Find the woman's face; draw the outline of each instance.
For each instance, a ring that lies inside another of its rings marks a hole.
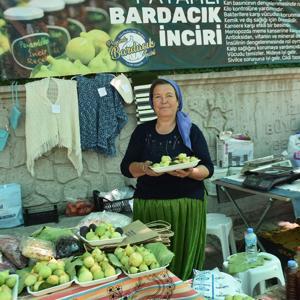
[[[153,108],[158,118],[166,118],[175,119],[179,104],[176,95],[176,93],[172,85],[168,84],[160,84],[156,86],[155,87],[153,91]]]

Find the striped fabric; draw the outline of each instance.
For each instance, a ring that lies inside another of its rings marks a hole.
[[[148,85],[142,85],[134,86],[135,104],[136,102],[137,112],[137,123],[140,124],[157,118],[155,113],[151,107],[149,103],[149,91],[151,84],[146,84]]]
[[[181,280],[168,270],[167,270],[150,275],[137,278],[128,278],[123,275],[118,279],[112,282],[100,285],[83,288],[73,284],[70,288],[47,295],[33,298],[36,300],[90,300],[129,299],[135,300],[140,299],[197,299],[205,300],[195,290],[191,288],[190,283],[181,281]],[[21,299],[32,299],[32,296],[26,296]]]

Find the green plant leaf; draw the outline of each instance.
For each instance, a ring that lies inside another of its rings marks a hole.
[[[27,276],[27,274],[31,272],[32,268],[33,267],[26,267],[28,268],[24,268],[16,271],[16,273],[19,277],[18,292],[19,295],[23,290],[25,288],[25,284],[24,284],[26,276]]]
[[[108,253],[107,256],[109,260],[113,265],[117,267],[124,268],[124,267],[119,260],[116,255],[112,254],[113,253]]]
[[[144,247],[152,252],[156,258],[160,266],[165,266],[169,264],[172,260],[174,256],[174,253],[169,250],[163,243],[159,242],[155,243],[150,243],[145,245]]]
[[[76,267],[78,266],[82,266],[83,264],[83,262],[80,257],[74,258],[75,257],[72,257],[65,259],[65,270],[69,275],[72,280],[76,275]]]

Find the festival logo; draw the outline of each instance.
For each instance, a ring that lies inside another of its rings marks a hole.
[[[127,29],[120,32],[117,36],[114,41],[111,40],[107,42],[112,60],[118,60],[125,65],[129,67],[140,67],[148,62],[149,57],[155,55],[155,43],[152,39],[147,37],[142,31],[135,29]]]

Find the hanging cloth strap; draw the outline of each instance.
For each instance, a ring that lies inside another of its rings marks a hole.
[[[11,85],[11,91],[12,107],[9,118],[10,124],[13,129],[16,130],[18,126],[21,115],[19,100],[18,91],[18,84],[17,82],[13,82]]]

